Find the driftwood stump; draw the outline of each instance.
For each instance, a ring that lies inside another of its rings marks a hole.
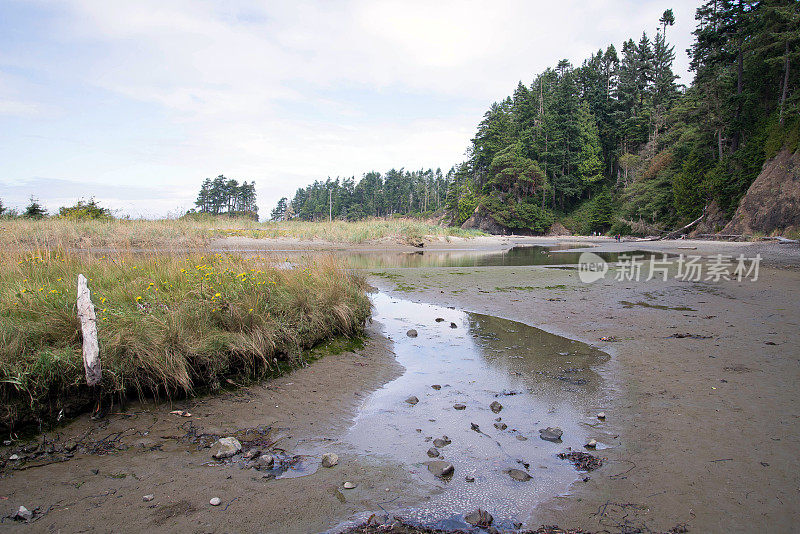
[[[91,300],[91,294],[87,284],[87,278],[82,274],[78,274],[77,297],[77,301],[78,317],[81,323],[83,342],[83,359],[86,377],[87,382],[89,386],[94,386],[100,383],[102,374],[98,340],[95,310]]]

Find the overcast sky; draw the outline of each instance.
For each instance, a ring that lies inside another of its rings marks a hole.
[[[489,105],[511,93],[519,80],[529,85],[535,74],[565,57],[577,65],[591,53],[612,43],[620,50],[622,41],[646,31],[652,38],[663,10],[673,8],[677,24],[667,31],[677,55],[675,70],[688,85],[686,49],[691,42],[696,1],[441,1],[361,1],[279,2],[147,0],[0,1],[0,199],[7,205],[22,207],[33,193],[51,210],[93,195],[105,206],[136,216],[154,217],[180,213],[191,207],[203,178],[221,175],[241,181],[256,180],[261,217],[268,215],[276,200],[317,179],[399,168],[447,168],[460,161],[478,122]]]

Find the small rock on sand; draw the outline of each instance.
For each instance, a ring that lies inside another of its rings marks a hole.
[[[417,404],[419,401],[419,399],[415,396],[411,396],[406,399],[405,400],[406,403],[413,405]]]
[[[418,332],[414,329],[411,329],[406,332],[407,336],[410,337],[414,338],[418,336]]]
[[[433,447],[432,447],[428,449],[427,454],[427,455],[432,458],[440,457],[440,453],[437,448]]]
[[[603,420],[607,417],[606,416],[605,412],[601,412],[597,414],[597,418],[601,420]]]
[[[586,448],[596,448],[597,446],[597,441],[594,439],[590,439],[585,445]]]
[[[343,488],[346,489],[354,489],[356,486],[356,484],[352,482],[348,481],[343,484]]]
[[[450,323],[450,327],[451,329],[455,329],[457,328],[457,324],[453,322]]]
[[[470,425],[471,425],[471,429],[477,432],[480,432],[480,428],[479,425],[473,422],[471,422]]]
[[[338,464],[339,459],[337,454],[332,453],[326,453],[322,455],[321,465],[326,468],[331,468]]]
[[[437,438],[433,440],[433,443],[435,447],[440,448],[450,444],[451,440],[446,436],[441,437],[443,438]]]
[[[258,466],[262,468],[271,468],[274,464],[275,460],[273,456],[268,454],[260,456],[257,461]]]
[[[522,470],[518,469],[510,469],[506,472],[511,478],[517,481],[524,482],[530,481],[532,477],[526,472]]]
[[[152,494],[147,494],[149,495],[144,495],[142,498],[143,502],[150,502],[154,500],[154,495]]]
[[[446,321],[445,320],[445,319],[441,317],[437,317],[435,320],[437,323],[442,322]]]
[[[214,497],[210,499],[209,504],[212,506],[219,506],[221,503],[221,499],[218,497]]]
[[[454,470],[454,466],[448,462],[439,460],[435,461],[428,462],[428,470],[435,476],[440,478],[449,476],[453,474]]]
[[[494,422],[494,427],[499,430],[505,430],[507,429],[507,425],[504,423],[500,422],[496,422],[495,424]]]
[[[548,427],[545,429],[540,429],[540,438],[547,441],[556,442],[560,442],[563,432],[560,428],[554,427]]]
[[[457,403],[452,407],[456,410],[464,410],[466,409],[466,405],[462,403]]]
[[[440,390],[442,386],[438,384],[433,384],[435,385],[431,385],[431,389],[432,388],[435,390]]]
[[[465,476],[465,481],[471,483],[475,481],[475,480],[474,476],[468,475]]]
[[[500,412],[503,408],[502,404],[497,401],[493,401],[490,405],[490,408],[495,414]]]
[[[9,456],[9,460],[14,461],[21,459],[19,458],[21,457],[17,454],[11,454],[13,455]]]
[[[225,438],[221,438],[212,445],[212,456],[217,459],[224,459],[233,456],[241,451],[242,449],[241,443],[234,437],[227,437]]]
[[[526,441],[528,438],[522,435],[519,434],[515,436],[517,440],[522,441]]]
[[[18,510],[12,515],[12,519],[19,521],[29,521],[33,518],[33,513],[24,506],[20,506]]]
[[[482,528],[486,528],[490,526],[493,522],[493,518],[491,514],[484,510],[478,508],[478,509],[464,516],[464,520],[472,526]]]

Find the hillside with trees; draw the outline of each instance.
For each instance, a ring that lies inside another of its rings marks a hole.
[[[489,106],[467,150],[468,158],[444,175],[439,171],[368,173],[356,184],[354,178],[318,181],[285,200],[273,217],[310,219],[420,214],[444,208],[451,223],[502,229],[506,231],[542,233],[557,219],[576,232],[650,233],[668,230],[695,220],[708,209],[728,221],[765,162],[783,149],[794,152],[798,144],[800,97],[797,92],[800,69],[800,3],[793,0],[709,0],[697,8],[695,39],[688,52],[694,79],[689,87],[678,86],[672,66],[677,53],[669,41],[669,28],[675,23],[672,10],[664,11],[653,36],[644,31],[640,37],[598,50],[577,66],[565,60],[535,76],[530,84],[519,83],[513,94]]]

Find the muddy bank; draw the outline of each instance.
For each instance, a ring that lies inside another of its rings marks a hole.
[[[5,517],[22,505],[36,513],[29,525],[3,518],[0,530],[12,532],[137,532],[147,530],[178,532],[319,532],[357,513],[377,508],[375,495],[386,495],[382,484],[406,480],[407,487],[395,502],[405,504],[404,496],[417,499],[415,488],[400,467],[357,456],[336,440],[348,427],[359,405],[371,391],[403,372],[391,354],[391,346],[373,325],[368,328],[370,338],[365,347],[352,353],[330,354],[284,377],[217,396],[194,399],[181,404],[132,406],[123,413],[114,413],[97,422],[85,417],[36,439],[60,450],[67,444],[75,455],[67,461],[35,467],[64,455],[44,456],[29,462],[8,461],[9,447],[0,448],[4,462],[0,471],[0,509]],[[264,478],[265,472],[243,467],[241,461],[214,463],[210,449],[202,447],[211,437],[237,435],[246,447],[271,449],[291,457],[302,457],[304,470],[312,475],[295,478]],[[340,463],[332,469],[318,468],[322,452],[338,453]],[[340,486],[349,479],[358,483],[358,487],[343,494]],[[169,412],[179,409],[193,414],[187,418]],[[210,498],[220,497],[221,506],[209,506]],[[153,501],[143,502],[144,495],[153,495]]]
[[[599,371],[611,387],[603,402],[586,410],[602,410],[609,415],[597,438],[614,445],[602,453],[608,461],[585,482],[575,483],[569,493],[541,504],[532,511],[526,525],[533,528],[546,524],[616,532],[634,528],[664,531],[684,523],[694,532],[751,532],[756,524],[773,532],[792,532],[800,520],[800,477],[795,467],[800,448],[800,423],[797,411],[797,384],[800,377],[800,274],[795,250],[774,245],[686,242],[651,243],[653,249],[705,255],[760,252],[766,265],[790,265],[792,269],[764,267],[757,282],[618,281],[609,279],[589,285],[580,283],[575,270],[543,266],[428,269],[391,269],[374,279],[386,291],[415,301],[432,302],[517,320],[592,344],[613,355]],[[643,245],[622,243],[605,248],[619,250]]]

